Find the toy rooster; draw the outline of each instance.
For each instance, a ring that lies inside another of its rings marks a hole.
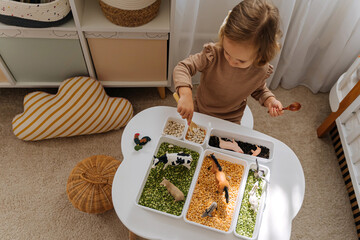
[[[141,149],[142,149],[143,145],[144,145],[150,141],[151,141],[151,138],[147,136],[145,136],[140,139],[139,140],[139,135],[141,134],[137,133],[134,136],[134,141],[136,145],[136,146],[133,148],[137,151]]]

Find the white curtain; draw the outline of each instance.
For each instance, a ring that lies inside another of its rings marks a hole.
[[[288,89],[301,85],[307,86],[313,93],[322,92],[328,92],[342,73],[344,73],[360,53],[360,0],[273,0],[274,4],[278,7],[281,15],[283,36],[281,42],[283,47],[278,56],[271,63],[275,66],[275,71],[268,81],[268,85],[273,89],[281,86]],[[231,0],[222,1],[214,0],[177,0],[173,34],[171,38],[174,45],[170,70],[171,72],[177,63],[191,54],[201,51],[203,44],[208,42],[217,40],[217,32],[227,12],[235,6],[239,1]],[[195,76],[194,83],[199,80]]]

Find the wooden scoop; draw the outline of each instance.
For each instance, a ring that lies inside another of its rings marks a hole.
[[[288,106],[284,108],[281,109],[283,110],[297,111],[301,108],[301,104],[297,102],[295,102],[293,103]],[[269,111],[268,112],[269,114]]]
[[[192,132],[193,130],[193,128],[198,128],[198,127],[192,120],[189,127]],[[173,96],[177,103],[178,103],[179,97],[179,96],[176,91],[175,93],[174,91]]]
[[[295,102],[286,107],[281,110],[284,110],[297,111],[301,108],[301,104],[297,102]]]

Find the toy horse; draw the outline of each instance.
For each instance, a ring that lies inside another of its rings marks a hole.
[[[228,193],[229,187],[229,182],[227,181],[225,173],[222,170],[222,168],[218,161],[214,155],[215,154],[210,154],[210,156],[213,160],[212,172],[215,174],[215,178],[218,185],[218,190],[220,193],[225,192],[226,203],[230,202],[229,201],[229,191]]]

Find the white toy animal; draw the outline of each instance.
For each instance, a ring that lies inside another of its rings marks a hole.
[[[257,181],[254,185],[250,192],[249,193],[249,202],[251,205],[251,209],[252,209],[256,212],[257,212],[259,205],[259,199],[256,195],[256,190],[260,187],[258,186],[259,182]]]
[[[183,192],[179,189],[173,184],[168,180],[165,178],[163,178],[163,180],[160,184],[160,185],[165,186],[170,194],[174,197],[175,201],[181,201],[185,199],[184,196]]]

